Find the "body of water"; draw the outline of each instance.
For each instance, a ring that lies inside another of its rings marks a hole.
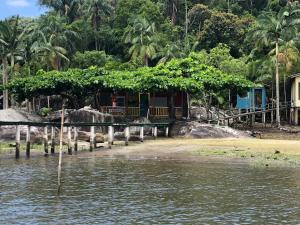
[[[57,158],[48,158],[36,158],[29,160],[0,159],[0,224],[144,224],[295,224],[300,223],[300,170],[291,168],[255,168],[245,165],[205,164],[198,162],[156,161],[88,158],[70,158],[64,159],[63,170],[63,185],[61,197],[56,196],[57,180]]]

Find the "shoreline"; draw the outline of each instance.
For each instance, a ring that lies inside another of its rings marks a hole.
[[[117,141],[110,150],[106,146],[98,148],[91,152],[87,150],[81,150],[71,156],[65,153],[63,157],[72,158],[88,158],[92,157],[99,158],[124,159],[141,160],[145,159],[154,160],[167,160],[190,161],[214,163],[221,163],[248,164],[253,166],[276,167],[281,166],[296,167],[300,167],[300,141],[294,140],[254,139],[256,138],[233,138],[211,139],[199,139],[177,138],[160,138],[156,140],[148,140],[142,143],[138,142],[130,142],[128,146],[124,146],[124,141]],[[14,159],[14,152],[12,149],[9,153],[0,152],[0,159]],[[31,158],[42,157],[45,153],[41,150],[32,150]],[[25,158],[25,152],[22,145],[21,158]]]

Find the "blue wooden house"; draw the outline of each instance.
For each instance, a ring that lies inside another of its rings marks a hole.
[[[246,96],[241,96],[237,95],[237,101],[236,108],[239,110],[261,110],[265,110],[266,108],[267,101],[266,90],[264,87],[256,87],[258,88],[253,88],[248,91]]]

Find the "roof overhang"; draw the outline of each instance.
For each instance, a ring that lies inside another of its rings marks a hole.
[[[300,73],[295,73],[297,74],[290,75],[291,80],[292,79],[298,77],[300,77]]]

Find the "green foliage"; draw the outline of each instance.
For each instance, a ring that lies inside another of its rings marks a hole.
[[[247,30],[251,24],[253,20],[246,18],[242,18],[230,13],[216,12],[211,15],[210,19],[204,22],[203,30],[199,34],[199,38],[200,46],[206,49],[210,49],[216,47],[218,43],[227,44],[231,49],[235,56],[240,56],[243,52],[243,43],[246,36]]]
[[[102,68],[92,67],[85,69],[71,69],[65,72],[53,71],[49,72],[41,71],[34,77],[20,78],[13,80],[8,87],[18,101],[22,101],[26,98],[30,98],[35,96],[59,94],[67,98],[70,96],[85,96],[89,94],[94,93],[98,90],[129,91],[133,92],[156,91],[163,91],[180,90],[192,93],[198,93],[203,91],[210,92],[216,92],[219,90],[229,89],[239,91],[252,87],[252,83],[240,76],[227,74],[213,67],[205,65],[197,59],[192,57],[183,59],[174,59],[167,63],[154,67],[144,67],[130,71],[108,71]]]
[[[104,51],[86,51],[82,53],[80,52],[76,52],[72,60],[72,67],[75,68],[79,68],[83,69],[88,68],[91,66],[95,66],[102,67],[109,61],[111,60],[111,57],[107,55],[106,54]]]

